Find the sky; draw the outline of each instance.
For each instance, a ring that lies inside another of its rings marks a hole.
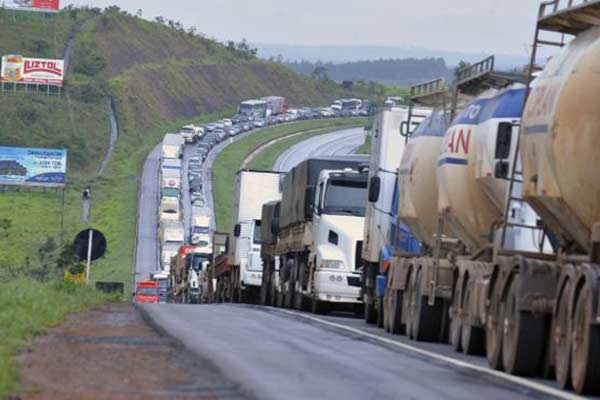
[[[356,45],[411,46],[452,51],[493,53],[526,56],[532,41],[536,15],[541,0],[295,0],[128,0],[61,0],[61,4],[91,5],[101,7],[115,5],[133,12],[141,8],[143,17],[150,19],[160,15],[166,18],[181,21],[186,27],[194,25],[200,31],[219,40],[238,40],[245,38],[252,43],[270,43],[300,45]]]

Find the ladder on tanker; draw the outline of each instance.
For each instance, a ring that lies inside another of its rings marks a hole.
[[[543,46],[561,47],[565,46],[565,35],[571,35],[575,36],[595,26],[600,26],[600,0],[551,0],[544,2],[540,5],[528,71],[526,75],[526,88],[523,108],[523,112],[532,89],[531,87],[537,67],[536,62],[539,49]],[[533,256],[544,253],[546,234],[544,227],[540,222],[534,225],[523,224],[509,221],[508,217],[512,212],[515,203],[525,203],[524,198],[519,194],[515,194],[515,186],[523,183],[523,173],[520,161],[520,138],[521,132],[519,128],[514,156],[511,167],[504,215],[505,217],[501,224],[501,234],[499,248],[495,248],[495,254],[511,254],[510,250],[505,249],[508,229],[513,228],[519,228],[542,232],[542,239],[540,243],[539,253],[532,254]],[[561,39],[542,37],[542,32],[559,35]]]
[[[413,123],[413,118],[419,118],[423,121],[428,115],[418,114],[415,113],[415,107],[418,106],[428,107],[433,109],[441,107],[445,110],[449,99],[448,95],[449,91],[446,82],[445,78],[440,78],[431,80],[411,86],[409,101],[410,99],[409,110],[407,120],[402,122],[400,128],[400,134],[407,141],[414,131],[415,123]]]

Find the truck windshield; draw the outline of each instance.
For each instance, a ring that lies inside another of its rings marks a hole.
[[[210,229],[209,227],[195,226],[193,228],[193,233],[196,234],[208,234],[210,233]]]
[[[151,288],[153,287],[139,287],[138,286],[136,295],[147,296],[158,296],[158,289],[157,287]]]
[[[328,182],[325,194],[322,212],[326,214],[342,214],[360,216],[364,216],[367,197],[367,181],[354,179],[333,179]]]
[[[255,222],[253,236],[253,243],[256,244],[261,244],[261,221],[257,220]]]
[[[194,129],[190,128],[182,128],[180,131],[181,133],[186,134],[192,134],[194,133]]]
[[[192,267],[195,271],[199,272],[203,270],[204,263],[209,262],[209,259],[205,256],[194,255],[193,258],[192,263]]]
[[[163,188],[162,191],[162,197],[178,197],[179,194],[179,190],[176,188]]]

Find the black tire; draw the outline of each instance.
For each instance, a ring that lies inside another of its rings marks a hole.
[[[373,302],[374,297],[372,293],[366,295],[367,299],[364,299],[364,319],[367,324],[375,324],[377,321],[377,314],[375,306],[374,301]],[[368,292],[372,292],[372,290],[367,288]]]
[[[502,299],[502,288],[500,279],[497,279],[492,290],[490,305],[487,315],[486,328],[486,355],[489,367],[498,370],[502,370],[502,339],[504,315],[504,305]]]
[[[271,277],[270,272],[270,263],[268,262],[264,265],[262,277],[259,300],[260,305],[267,306],[271,305],[270,292],[270,284],[271,286],[270,277]]]
[[[539,315],[534,315],[530,312],[518,310],[517,306],[518,302],[517,296],[520,283],[519,275],[517,273],[512,280],[505,302],[505,324],[503,330],[503,340],[502,353],[503,365],[506,372],[515,375],[532,376],[538,373],[544,353],[544,349],[545,321],[543,316]]]
[[[405,334],[405,327],[402,321],[403,296],[403,292],[400,290],[395,290],[389,289],[392,290],[388,310],[390,329],[390,333],[395,334]]]
[[[378,298],[376,299],[377,317],[377,326],[380,328],[384,328],[384,326],[385,320],[383,298]]]
[[[468,282],[467,285],[465,295],[463,301],[463,314],[461,345],[462,343],[463,353],[471,355],[485,355],[485,332],[482,326],[472,326],[473,317],[470,311],[470,304],[472,300],[473,290],[473,282]]]
[[[462,286],[463,286],[461,281],[459,281],[453,293],[452,304],[449,312],[450,324],[449,341],[454,350],[458,352],[462,351],[462,295],[463,291]]]
[[[556,313],[553,317],[553,327],[552,338],[555,349],[555,362],[556,380],[563,389],[571,388],[571,357],[572,325],[569,307],[569,300],[571,296],[572,284],[568,280],[560,296],[557,296],[557,309]]]
[[[428,305],[428,297],[424,295],[421,290],[423,275],[423,271],[419,270],[416,276],[414,289],[415,311],[413,325],[413,336],[415,341],[434,342],[440,341],[443,305],[440,299],[436,299],[433,306]]]
[[[278,294],[277,289],[275,285],[275,277],[276,271],[272,271],[271,275],[269,288],[270,290],[270,295],[269,293],[270,301],[270,305],[274,307],[280,307],[278,299]]]
[[[594,300],[591,288],[586,283],[579,292],[576,304],[573,321],[573,331],[571,358],[572,356],[572,371],[571,378],[574,390],[580,394],[596,394],[600,393],[600,331],[597,326],[593,325],[595,318],[593,310],[593,304]]]
[[[403,306],[402,312],[402,316],[405,321],[405,333],[409,339],[414,339],[413,332],[414,317],[414,313],[412,305],[413,297],[412,295],[413,289],[410,277],[408,283],[404,292],[403,293],[403,298],[402,302]]]
[[[319,315],[323,315],[328,313],[330,308],[329,303],[322,301],[319,300],[313,297],[311,303],[311,313]]]

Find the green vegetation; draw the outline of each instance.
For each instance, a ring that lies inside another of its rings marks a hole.
[[[371,136],[369,135],[368,134],[365,138],[365,142],[359,148],[356,152],[356,154],[370,154],[371,146]]]
[[[231,215],[231,206],[235,179],[235,175],[243,161],[254,149],[274,139],[300,132],[311,131],[306,134],[313,134],[322,133],[326,130],[332,131],[353,126],[363,126],[367,120],[363,118],[354,118],[352,119],[341,119],[306,121],[268,128],[238,141],[222,151],[217,158],[213,166],[213,197],[218,230],[227,231],[232,226]],[[278,153],[271,153],[268,147],[264,152],[268,151],[266,160],[272,164],[276,159]],[[282,151],[284,150],[278,144],[274,145]],[[251,165],[257,165],[259,158]],[[296,139],[301,140],[306,137],[302,136]]]
[[[114,297],[102,294],[86,287],[61,283],[43,283],[20,278],[9,282],[0,283],[0,348],[0,398],[4,398],[17,388],[16,383],[18,376],[16,365],[13,358],[20,346],[34,337],[43,333],[47,327],[60,323],[68,313],[74,312],[115,299]]]

